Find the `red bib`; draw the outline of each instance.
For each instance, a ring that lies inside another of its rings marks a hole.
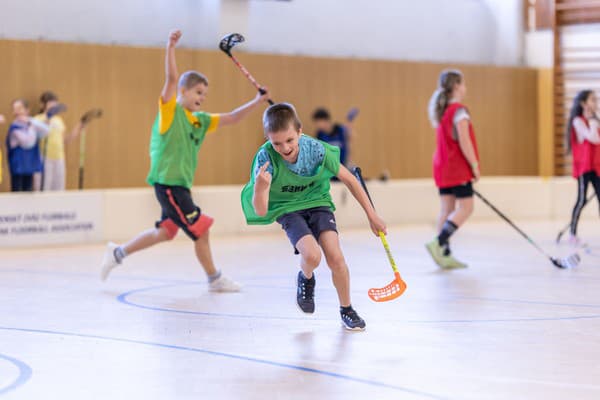
[[[433,158],[433,173],[436,186],[440,188],[451,187],[465,184],[473,180],[474,176],[469,163],[461,151],[458,139],[453,139],[454,121],[454,116],[457,110],[465,107],[459,103],[452,103],[447,107],[437,128],[436,132],[437,146]],[[479,163],[479,158],[478,149],[471,120],[469,120],[469,133],[471,141],[473,145],[476,157]]]
[[[577,178],[587,172],[595,171],[598,173],[600,170],[600,157],[599,146],[593,144],[586,140],[581,143],[578,142],[576,132],[573,125],[570,132],[570,138],[572,153],[572,177]],[[578,116],[585,124],[589,129],[589,122],[584,116]]]

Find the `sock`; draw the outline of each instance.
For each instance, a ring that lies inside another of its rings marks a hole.
[[[311,277],[311,278],[306,277],[306,274],[301,270],[302,275],[304,278],[305,279],[310,281],[313,280],[314,276],[314,273]]]
[[[449,256],[451,253],[450,245],[449,244],[449,240],[443,247],[442,245],[443,251],[443,255],[445,256]]]
[[[220,278],[222,274],[220,270],[218,270],[215,274],[211,275],[208,275],[208,282],[211,283]]]
[[[344,314],[352,310],[352,306],[350,305],[346,307],[342,306],[340,306],[340,311],[343,315]]]
[[[121,264],[123,259],[127,256],[127,254],[125,250],[124,250],[122,246],[118,246],[120,247],[115,248],[113,253],[114,257],[117,262],[117,263]]]
[[[448,219],[444,224],[441,231],[438,236],[438,243],[443,247],[447,247],[447,246],[449,239],[454,233],[458,228],[458,226]]]

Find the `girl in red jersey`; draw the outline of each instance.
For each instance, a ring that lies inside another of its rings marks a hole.
[[[433,172],[435,183],[439,189],[441,204],[441,208],[437,226],[438,236],[425,245],[436,264],[445,269],[464,268],[468,266],[453,257],[450,250],[449,239],[454,233],[468,218],[472,213],[474,204],[472,182],[476,182],[480,176],[478,151],[470,116],[467,109],[462,103],[466,93],[465,79],[460,71],[454,70],[444,70],[439,77],[439,87],[434,93],[429,104],[429,116],[432,124],[436,130],[437,144],[433,159]]]
[[[577,179],[578,187],[577,200],[572,213],[569,243],[576,247],[585,246],[577,236],[577,227],[580,215],[585,203],[588,185],[592,184],[600,202],[600,123],[595,113],[597,106],[597,98],[592,90],[582,90],[575,98],[571,110],[566,130],[567,148],[572,154],[573,165],[572,172],[573,177]]]

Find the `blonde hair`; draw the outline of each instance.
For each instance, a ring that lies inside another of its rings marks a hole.
[[[187,89],[193,88],[195,86],[200,83],[202,83],[208,87],[208,80],[206,76],[196,71],[191,70],[185,72],[181,75],[179,79],[178,86]]]
[[[273,133],[287,130],[291,123],[296,131],[300,131],[302,124],[293,105],[288,103],[277,103],[266,109],[263,115],[263,126],[265,135],[269,133]]]
[[[451,99],[450,97],[455,86],[456,85],[462,83],[463,75],[459,70],[448,69],[443,71],[440,75],[437,89],[434,92],[429,102],[428,109],[429,118],[431,123],[434,128],[437,128],[444,113]]]

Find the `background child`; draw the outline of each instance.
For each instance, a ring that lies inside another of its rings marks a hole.
[[[574,99],[566,129],[567,152],[572,152],[572,176],[577,179],[578,185],[577,200],[572,212],[569,243],[575,247],[584,245],[577,235],[577,228],[581,212],[585,204],[588,184],[592,184],[600,202],[600,138],[599,121],[596,115],[597,99],[593,91],[589,90],[582,90]]]
[[[329,111],[324,108],[317,108],[313,114],[312,119],[316,129],[316,137],[320,140],[340,148],[340,160],[343,165],[350,169],[350,158],[351,140],[353,129],[353,122],[359,111],[358,108],[352,108],[348,113],[345,124],[333,123]]]
[[[472,182],[476,182],[480,177],[478,152],[473,128],[467,109],[461,103],[466,94],[466,86],[464,78],[461,72],[456,70],[444,70],[439,77],[439,86],[432,96],[429,106],[429,116],[432,124],[436,130],[437,144],[433,159],[433,169],[435,182],[440,194],[441,208],[437,224],[438,236],[432,241],[426,244],[426,248],[436,263],[443,268],[464,268],[468,266],[454,258],[451,254],[449,240],[452,235],[468,218],[472,213],[474,207]]]
[[[76,138],[81,132],[84,127],[84,123],[79,121],[68,136],[66,133],[66,126],[61,116],[52,111],[59,106],[58,96],[54,93],[50,91],[45,91],[40,97],[40,101],[42,108],[40,113],[34,118],[47,123],[50,127],[50,131],[47,137],[41,142],[41,150],[43,162],[43,186],[41,189],[45,191],[52,190],[65,190],[66,184],[65,145]]]
[[[18,99],[13,101],[12,106],[14,119],[9,128],[6,138],[7,157],[11,179],[11,191],[15,192],[22,191],[33,191],[33,175],[42,171],[42,163],[38,144],[39,139],[47,135],[49,131],[48,125],[29,116],[29,111],[28,102],[23,99]]]
[[[180,227],[194,242],[196,256],[208,276],[211,291],[239,291],[241,286],[224,276],[216,269],[212,257],[209,240],[209,229],[214,220],[204,213],[194,204],[190,191],[197,164],[197,154],[207,133],[215,130],[219,126],[234,124],[239,121],[262,102],[268,100],[268,91],[264,95],[258,94],[253,100],[227,114],[209,114],[199,110],[208,93],[208,82],[205,76],[195,71],[187,71],[179,77],[177,70],[175,56],[175,47],[181,36],[181,32],[177,30],[170,33],[166,49],[166,79],[159,101],[159,111],[152,129],[150,148],[151,166],[147,181],[154,186],[156,196],[162,208],[162,214],[154,229],[147,230],[122,246],[109,242],[102,264],[101,277],[104,281],[112,269],[122,262],[126,256],[161,242],[173,239]]]
[[[257,153],[254,159],[250,181],[242,191],[242,207],[248,224],[269,224],[275,221],[281,224],[296,251],[300,256],[300,269],[297,279],[297,304],[304,313],[314,313],[314,298],[315,278],[313,272],[321,262],[321,248],[332,273],[332,278],[339,298],[341,319],[346,329],[359,330],[365,329],[365,322],[352,307],[350,296],[350,281],[348,268],[340,247],[334,213],[335,208],[330,195],[330,178],[336,176],[345,184],[366,212],[372,231],[376,234],[380,231],[386,232],[386,226],[371,205],[365,192],[358,181],[340,161],[338,148],[314,139],[301,133],[301,123],[293,106],[284,102],[269,107],[262,116],[265,135],[268,140]]]

